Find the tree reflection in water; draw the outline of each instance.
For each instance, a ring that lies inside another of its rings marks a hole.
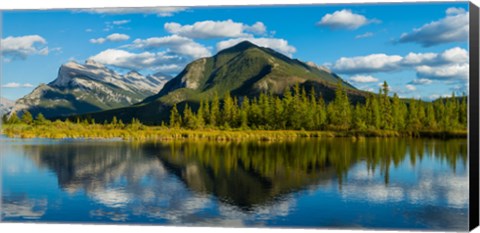
[[[157,195],[162,192],[171,194],[176,192],[162,187],[152,190],[156,183],[172,174],[179,179],[191,190],[200,195],[213,195],[221,201],[238,207],[245,211],[251,211],[254,207],[276,201],[284,195],[336,180],[341,188],[343,182],[352,166],[364,162],[369,173],[380,172],[387,187],[391,181],[389,173],[392,167],[397,167],[402,163],[409,163],[413,166],[427,156],[443,163],[447,163],[454,174],[458,165],[465,167],[468,161],[466,140],[447,140],[382,138],[353,139],[349,138],[331,138],[333,139],[301,140],[279,143],[257,142],[227,143],[200,142],[152,143],[104,143],[100,146],[90,143],[85,143],[50,145],[38,145],[25,147],[31,157],[39,164],[47,167],[55,172],[60,186],[69,193],[84,189],[94,199],[102,201],[111,206],[121,206],[123,202],[137,196]],[[106,191],[106,188],[116,184],[119,189]],[[149,177],[150,183],[145,183],[145,176]]]

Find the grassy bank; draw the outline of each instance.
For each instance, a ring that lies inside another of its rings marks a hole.
[[[110,125],[92,124],[80,124],[59,122],[55,122],[50,124],[44,125],[10,124],[2,126],[2,133],[9,137],[16,138],[49,138],[53,139],[74,138],[101,139],[106,139],[117,138],[125,140],[140,141],[146,141],[155,140],[160,141],[183,140],[231,141],[242,141],[246,140],[267,141],[274,141],[291,140],[297,138],[347,137],[422,137],[445,138],[467,138],[467,131],[448,131],[450,132],[436,131],[402,132],[396,131],[376,130],[354,131],[315,131],[293,130],[229,130],[207,129],[198,130],[176,129],[158,126],[133,126],[129,125],[122,127],[114,127]]]

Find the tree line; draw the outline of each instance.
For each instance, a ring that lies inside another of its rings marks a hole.
[[[245,96],[240,98],[227,94],[221,99],[215,93],[212,101],[201,101],[200,105],[195,112],[187,103],[181,112],[175,104],[170,111],[169,126],[176,128],[199,129],[207,127],[212,128],[229,129],[233,128],[244,129],[285,130],[336,130],[340,131],[353,130],[386,130],[415,132],[420,131],[443,131],[466,130],[467,126],[467,97],[464,95],[458,99],[453,92],[451,97],[438,99],[432,102],[426,102],[416,99],[402,100],[396,93],[390,98],[388,85],[385,81],[377,95],[369,94],[364,103],[351,104],[346,91],[340,83],[337,87],[334,100],[327,104],[321,94],[317,94],[313,87],[309,92],[295,84],[292,90],[286,89],[281,97],[265,92],[251,99]]]
[[[172,128],[197,129],[209,128],[215,129],[292,130],[326,130],[341,131],[356,130],[360,131],[371,130],[384,130],[413,132],[424,131],[444,131],[467,130],[467,96],[456,97],[454,93],[449,98],[441,98],[432,102],[426,102],[414,99],[402,100],[396,93],[390,98],[388,85],[385,81],[377,96],[371,92],[366,98],[364,103],[352,104],[349,100],[347,93],[343,86],[339,83],[335,91],[335,99],[327,104],[320,93],[316,93],[314,88],[307,92],[304,88],[300,88],[298,84],[291,89],[286,89],[281,96],[268,93],[262,93],[257,97],[250,98],[246,96],[239,98],[226,94],[222,99],[215,93],[211,101],[201,101],[199,105],[195,110],[187,104],[181,110],[174,104],[169,113],[169,122],[161,124]],[[8,118],[5,114],[2,119],[4,124],[14,124],[43,125],[51,123],[40,113],[33,117],[30,112],[25,111],[20,118],[13,112]],[[145,127],[140,120],[134,118],[130,123],[124,123],[113,116],[112,121],[105,121],[102,125],[117,129],[121,128],[138,129]],[[96,124],[94,119],[83,119],[77,118],[73,121],[65,119],[66,123]]]

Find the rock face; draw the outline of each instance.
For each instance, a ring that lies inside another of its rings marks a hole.
[[[0,97],[0,116],[2,116],[10,111],[14,104],[14,101],[13,101]]]
[[[324,99],[328,101],[333,100],[338,83],[342,84],[353,101],[361,101],[365,99],[366,93],[355,88],[327,69],[316,65],[312,63],[308,64],[295,59],[290,58],[271,49],[258,46],[247,41],[221,51],[212,57],[198,59],[187,65],[182,72],[165,84],[164,88],[157,94],[147,98],[139,104],[128,107],[101,112],[91,116],[100,121],[116,116],[127,122],[134,117],[148,124],[157,124],[168,119],[169,108],[175,104],[182,106],[186,103],[195,108],[201,100],[211,100],[215,94],[221,97],[228,93],[240,98],[244,96],[253,97],[265,92],[281,95],[286,89],[298,84],[306,90],[315,89],[316,93],[321,93]]]
[[[99,111],[128,106],[139,102],[145,98],[159,92],[159,91],[170,78],[169,76],[157,74],[145,77],[135,71],[122,75],[92,60],[87,60],[84,65],[74,62],[68,62],[60,67],[57,78],[48,84],[42,84],[35,88],[31,93],[16,101],[12,111],[20,114],[27,109],[34,115],[41,113],[47,117],[58,117]]]

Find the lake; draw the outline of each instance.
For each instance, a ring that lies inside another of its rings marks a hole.
[[[320,228],[339,229],[400,229],[466,231],[468,223],[468,160],[466,139],[443,140],[399,138],[356,138],[304,139],[279,143],[255,142],[229,143],[200,142],[140,143],[116,141],[82,140],[17,139],[1,138],[2,174],[2,222],[44,222],[142,224],[197,226]]]

